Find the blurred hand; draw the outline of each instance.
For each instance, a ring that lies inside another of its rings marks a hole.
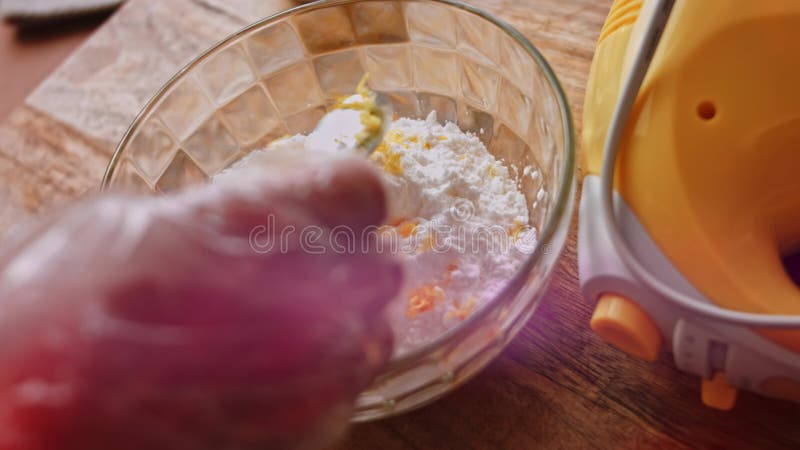
[[[103,196],[66,211],[0,255],[0,450],[148,450],[301,449],[326,447],[345,430],[356,394],[367,386],[391,355],[391,334],[380,312],[399,287],[401,273],[396,261],[375,251],[375,234],[363,232],[383,220],[386,199],[378,177],[364,160],[344,160],[270,171],[242,185],[212,185],[163,197]],[[346,226],[357,239],[355,251],[332,251],[329,240],[333,226]],[[317,237],[310,247],[309,233]]]

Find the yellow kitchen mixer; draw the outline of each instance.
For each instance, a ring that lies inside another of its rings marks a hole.
[[[800,402],[800,290],[787,273],[781,258],[800,248],[800,2],[793,0],[616,0],[601,32],[588,83],[584,111],[583,152],[585,174],[579,224],[579,268],[583,295],[597,305],[590,325],[599,336],[619,348],[648,361],[656,360],[662,351],[672,352],[677,368],[702,377],[702,401],[711,407],[730,409],[740,388],[771,396]]]

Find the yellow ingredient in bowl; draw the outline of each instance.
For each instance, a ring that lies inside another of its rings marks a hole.
[[[433,309],[436,304],[437,303],[445,300],[445,295],[443,289],[436,285],[423,285],[411,293],[409,297],[407,312],[407,316],[410,318],[414,318],[419,314]]]
[[[418,222],[414,220],[407,220],[409,221],[404,221],[397,226],[397,231],[400,236],[404,238],[407,238],[415,234],[416,234],[418,226]]]
[[[391,151],[385,140],[378,145],[370,156],[371,159],[381,164],[382,169],[387,173],[394,175],[401,175],[403,172],[401,156],[399,152]]]
[[[477,303],[477,298],[473,295],[467,302],[462,305],[460,301],[457,300],[453,302],[453,308],[447,313],[446,318],[455,318],[461,321],[467,318],[474,310]]]

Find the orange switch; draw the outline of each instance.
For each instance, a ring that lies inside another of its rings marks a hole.
[[[727,411],[733,408],[739,390],[729,384],[723,372],[716,372],[711,379],[702,379],[701,390],[701,398],[703,403],[708,406],[720,410]]]
[[[618,348],[630,354],[651,362],[657,360],[662,344],[662,338],[658,327],[644,310],[631,300],[621,295],[612,293],[607,293],[600,296],[590,323],[592,330],[603,339]]]

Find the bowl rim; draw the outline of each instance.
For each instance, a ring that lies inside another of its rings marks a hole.
[[[122,152],[145,117],[162,97],[182,78],[214,52],[255,29],[300,13],[331,7],[371,1],[388,1],[402,3],[434,3],[456,8],[479,17],[498,27],[523,48],[531,56],[542,71],[554,93],[560,110],[566,155],[560,175],[561,181],[558,186],[558,194],[553,211],[539,234],[537,246],[500,292],[488,302],[455,326],[450,328],[432,340],[410,351],[391,358],[388,366],[381,376],[389,374],[432,353],[446,343],[454,340],[466,333],[492,311],[502,299],[511,295],[524,284],[526,276],[550,249],[549,245],[560,225],[571,220],[571,214],[567,214],[574,199],[572,185],[575,178],[576,162],[574,129],[572,115],[565,92],[553,70],[539,50],[523,35],[508,23],[481,9],[456,0],[320,0],[284,10],[247,25],[218,41],[186,64],[155,92],[142,108],[127,129],[115,149],[104,174],[100,190],[105,191],[111,187],[111,180],[120,161]],[[547,279],[555,264],[546,271],[542,279]]]

